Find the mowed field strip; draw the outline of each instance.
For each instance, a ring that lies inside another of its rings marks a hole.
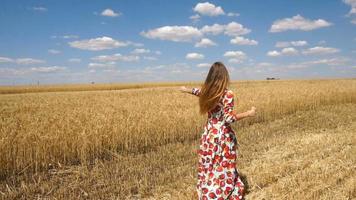
[[[196,199],[195,192],[198,141],[207,116],[198,115],[198,100],[195,96],[178,92],[179,85],[173,86],[118,90],[26,93],[0,95],[0,199],[31,199],[40,198],[63,199]],[[233,123],[239,142],[239,168],[249,185],[248,199],[355,199],[355,174],[356,86],[356,79],[341,80],[307,80],[251,81],[235,82],[229,87],[235,92],[235,108],[238,113],[256,105],[258,112],[257,117]]]

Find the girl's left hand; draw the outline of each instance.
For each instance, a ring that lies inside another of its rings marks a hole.
[[[249,110],[249,116],[255,116],[256,112],[256,108],[254,106],[250,108],[252,109]]]
[[[182,86],[178,89],[182,92],[187,92],[187,88],[184,86]]]

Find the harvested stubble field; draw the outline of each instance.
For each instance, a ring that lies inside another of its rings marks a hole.
[[[196,199],[195,190],[198,141],[207,117],[199,115],[198,101],[197,97],[179,92],[178,85],[160,87],[158,83],[153,87],[140,86],[136,89],[108,90],[103,86],[100,91],[72,91],[64,87],[60,91],[40,89],[40,93],[23,91],[18,88],[13,92],[8,88],[0,88],[0,93],[22,93],[20,94],[0,94],[0,199]],[[356,79],[331,80],[244,81],[233,82],[230,87],[235,93],[235,108],[239,113],[255,105],[259,111],[256,117],[234,123],[233,127],[237,134],[239,145],[238,167],[249,187],[247,199],[356,199],[356,146]],[[86,85],[87,88],[78,90],[95,90]]]

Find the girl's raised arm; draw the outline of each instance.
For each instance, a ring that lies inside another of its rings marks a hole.
[[[234,109],[234,94],[230,89],[226,94],[224,100],[223,99],[224,109],[224,120],[229,123],[233,123],[234,122],[242,119],[247,117],[251,117],[255,115],[256,111],[256,108],[254,107],[250,108],[252,109],[245,112],[237,114]]]
[[[202,91],[198,88],[196,88],[194,87],[190,89],[185,87],[186,86],[182,86],[181,88],[180,86],[180,91],[186,93],[192,94],[198,96],[200,95],[200,91]]]

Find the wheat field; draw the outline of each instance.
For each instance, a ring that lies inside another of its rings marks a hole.
[[[207,117],[199,114],[198,97],[178,91],[179,86],[200,87],[200,83],[176,83],[117,85],[89,85],[38,87],[0,87],[0,199],[196,199],[195,189],[198,141]],[[242,112],[253,106],[257,107],[258,113],[254,118],[244,119],[233,124],[239,143],[238,156],[238,166],[248,186],[247,199],[356,199],[356,152],[355,148],[356,140],[356,79],[324,80],[233,81],[230,86],[235,95],[235,111]]]

